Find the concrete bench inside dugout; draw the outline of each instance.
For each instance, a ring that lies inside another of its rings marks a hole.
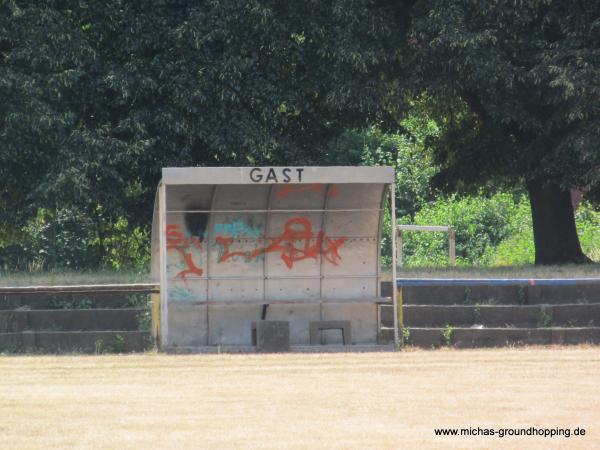
[[[152,232],[152,272],[160,287],[160,298],[155,299],[154,329],[163,350],[243,347],[252,347],[252,323],[262,320],[289,322],[289,344],[291,348],[311,345],[310,324],[322,321],[345,321],[356,345],[376,345],[378,335],[378,304],[396,300],[384,298],[380,292],[381,272],[380,259],[384,209],[391,206],[392,220],[395,216],[393,197],[394,170],[389,167],[247,167],[243,168],[165,168],[157,191]],[[327,344],[340,342],[339,333],[323,333]]]

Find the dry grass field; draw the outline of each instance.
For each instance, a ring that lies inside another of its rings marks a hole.
[[[0,448],[286,448],[583,448],[600,448],[600,347],[532,347],[523,349],[409,351],[387,353],[248,355],[203,355],[183,356],[155,354],[102,356],[0,356]],[[436,427],[518,427],[585,427],[585,437],[438,437],[433,434]]]

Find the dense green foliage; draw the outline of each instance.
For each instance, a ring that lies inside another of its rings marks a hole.
[[[413,223],[423,225],[450,225],[456,228],[456,253],[458,266],[501,266],[534,264],[535,250],[532,237],[533,233],[530,208],[527,198],[504,193],[500,193],[490,197],[479,196],[475,197],[440,201],[427,206],[417,213]],[[448,264],[448,241],[446,233],[418,233],[404,233],[404,264],[409,267],[428,266],[444,266]],[[589,204],[585,204],[578,210],[577,217],[578,232],[584,251],[594,260],[600,263],[600,212],[594,210]]]
[[[439,129],[432,120],[413,116],[402,122],[404,133],[387,134],[376,128],[361,132],[354,131],[345,133],[328,152],[329,157],[335,157],[338,151],[351,158],[348,164],[383,164],[396,167],[397,177],[397,222],[406,224],[455,226],[456,232],[456,253],[458,266],[500,266],[533,264],[535,260],[531,211],[526,192],[517,190],[513,193],[502,192],[492,195],[481,192],[474,196],[462,197],[454,195],[448,196],[431,188],[431,179],[439,172],[439,166],[432,162],[426,142],[438,135]],[[406,267],[429,266],[444,266],[448,264],[448,241],[446,233],[405,233],[404,257]],[[577,227],[582,246],[587,255],[595,261],[600,261],[600,214],[591,204],[583,204],[577,212]],[[388,268],[391,264],[390,221],[388,213],[384,222],[383,245],[383,264]]]
[[[0,263],[16,267],[65,265],[70,267],[119,266],[128,262],[129,256],[114,256],[113,247],[139,254],[128,235],[147,236],[155,188],[163,166],[214,165],[318,164],[323,147],[347,128],[367,126],[369,120],[387,121],[385,105],[389,94],[379,73],[392,73],[397,61],[395,54],[401,40],[391,7],[364,0],[320,2],[205,1],[193,3],[176,0],[109,1],[105,2],[3,0],[0,4],[0,157]],[[80,220],[79,228],[68,225]]]
[[[598,148],[600,131],[600,3],[594,0],[573,2],[542,0],[516,2],[505,0],[425,0],[417,3],[409,42],[413,57],[412,91],[429,105],[430,113],[443,125],[440,137],[433,146],[436,159],[442,168],[434,181],[450,190],[473,192],[485,185],[527,188],[532,208],[536,264],[579,263],[589,261],[580,248],[568,191],[574,187],[583,187],[589,200],[600,202],[600,152]]]
[[[410,41],[414,52],[414,91],[416,95],[424,95],[435,117],[444,123],[443,132],[434,146],[435,154],[443,169],[437,179],[438,183],[461,189],[482,185],[491,181],[512,186],[525,181],[537,180],[557,183],[566,188],[586,186],[589,197],[600,200],[600,152],[597,147],[600,136],[600,3],[596,1],[573,2],[536,0],[520,2],[506,1],[478,1],[428,0],[419,3]]]
[[[385,133],[379,128],[374,126],[362,131],[355,130],[347,131],[328,146],[325,151],[325,163],[333,165],[385,165],[394,167],[396,172],[396,207],[399,215],[408,215],[412,217],[422,206],[434,200],[439,193],[434,192],[430,183],[431,178],[437,173],[437,166],[432,162],[430,153],[426,145],[427,140],[436,136],[439,130],[435,122],[425,117],[415,116],[410,116],[399,123],[403,132]]]
[[[476,233],[464,247],[465,260],[476,261],[517,231],[498,224],[511,212],[504,202],[489,204],[500,210],[477,212],[478,200],[455,201],[430,186],[475,193],[480,189],[522,192],[529,183],[556,184],[562,189],[581,187],[592,202],[600,197],[599,119],[600,115],[600,3],[583,0],[573,7],[561,1],[431,0],[392,2],[385,0],[338,0],[295,2],[252,0],[156,1],[0,0],[0,187],[0,266],[12,269],[66,267],[77,269],[143,267],[147,262],[149,228],[155,189],[162,166],[217,166],[297,164],[388,164],[398,168],[398,212],[408,220],[436,220],[431,201],[442,198],[441,209],[457,204],[473,208],[460,224]],[[589,229],[597,228],[597,216],[589,212]],[[552,228],[552,221],[535,225],[534,229]]]

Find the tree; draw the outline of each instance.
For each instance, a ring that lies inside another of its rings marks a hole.
[[[150,0],[91,2],[76,0],[7,0],[0,2],[0,160],[0,211],[6,212],[4,228],[18,233],[42,206],[54,210],[66,207],[83,212],[96,223],[99,261],[104,257],[103,233],[123,215],[132,226],[150,223],[153,194],[163,166],[211,165],[318,164],[322,148],[347,127],[365,127],[371,119],[391,121],[383,105],[388,95],[380,74],[393,72],[398,67],[397,44],[402,38],[388,20],[395,11],[390,5],[367,0],[290,2],[268,1],[212,1]]]
[[[579,263],[588,261],[581,249],[576,231],[569,188],[582,187],[590,199],[600,200],[600,11],[600,3],[592,0],[572,2],[532,0],[515,3],[511,1],[425,0],[415,5],[413,27],[409,41],[412,58],[410,66],[414,68],[411,89],[415,96],[419,96],[442,125],[441,137],[434,144],[435,154],[443,169],[434,181],[448,189],[465,191],[490,182],[510,186],[525,185],[529,193],[533,222],[537,264]]]
[[[407,97],[417,97],[439,121],[442,131],[434,149],[443,170],[437,182],[459,191],[485,183],[527,184],[531,197],[538,263],[583,261],[566,192],[573,186],[585,188],[589,197],[600,197],[598,127],[599,4],[583,0],[572,5],[552,0],[525,0],[516,6],[513,1],[433,0],[394,2],[387,0],[337,0],[293,2],[270,0],[206,0],[192,3],[182,0],[109,0],[102,2],[79,0],[0,0],[0,193],[0,211],[3,221],[0,240],[13,240],[41,207],[53,211],[65,208],[83,213],[95,223],[98,259],[104,256],[104,233],[125,216],[131,227],[149,225],[154,190],[163,166],[206,165],[321,164],[327,144],[349,129],[363,129],[374,123],[386,132],[400,130]]]

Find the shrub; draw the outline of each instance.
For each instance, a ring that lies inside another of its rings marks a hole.
[[[533,264],[535,260],[535,251],[532,222],[529,201],[525,195],[515,196],[505,193],[500,193],[490,197],[480,197],[442,200],[427,206],[415,215],[415,219],[412,223],[420,225],[447,225],[454,226],[456,230],[456,243],[457,265],[514,266]],[[409,267],[422,266],[443,266],[448,264],[447,234],[411,232],[404,234],[404,264]],[[593,209],[590,204],[585,203],[580,206],[576,216],[577,229],[584,252],[595,261],[600,261],[600,212]],[[411,223],[408,218],[402,217],[399,222]]]
[[[55,211],[41,208],[37,211],[37,215],[29,221],[22,231],[20,242],[23,252],[31,256],[27,269],[36,270],[53,268],[57,267],[75,269],[84,269],[93,267],[97,262],[90,255],[92,248],[91,240],[94,234],[94,223],[83,214],[77,211],[69,209],[59,209]]]
[[[576,216],[578,233],[583,250],[586,255],[595,261],[600,263],[600,211],[596,210],[588,203],[583,203],[578,210]]]
[[[426,206],[416,214],[413,223],[419,225],[442,225],[453,226],[456,231],[456,253],[458,265],[484,265],[489,263],[495,247],[510,236],[512,231],[517,226],[511,221],[518,216],[520,202],[515,200],[511,194],[500,193],[490,197],[449,198]],[[448,264],[448,239],[446,233],[410,232],[404,234],[404,244],[405,266],[439,266]],[[410,217],[401,217],[398,223],[410,223]]]

